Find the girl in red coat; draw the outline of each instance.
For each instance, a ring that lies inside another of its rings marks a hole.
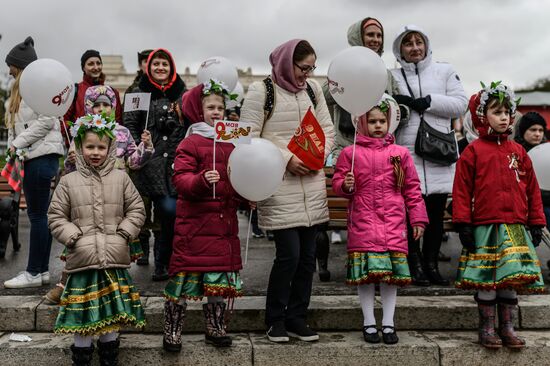
[[[224,318],[226,305],[222,298],[234,298],[241,295],[241,283],[238,271],[242,269],[238,231],[237,210],[241,199],[230,184],[227,173],[227,163],[234,146],[228,143],[219,143],[216,147],[215,169],[213,165],[214,120],[223,120],[225,109],[225,97],[230,95],[223,83],[211,80],[206,85],[200,84],[183,95],[182,102],[182,112],[191,124],[186,137],[178,146],[174,163],[174,173],[172,181],[178,193],[173,250],[169,267],[170,279],[164,291],[167,300],[165,304],[164,347],[167,351],[177,352],[181,351],[181,335],[186,307],[186,299],[199,300],[206,296],[209,302],[203,305],[206,324],[205,342],[217,346],[231,346],[232,340],[226,333]],[[213,187],[214,183],[217,192],[213,198]]]
[[[469,107],[473,123],[481,137],[466,147],[457,164],[453,190],[453,222],[458,230],[463,249],[459,264],[456,287],[477,290],[475,297],[479,311],[479,342],[487,348],[498,348],[504,345],[511,348],[523,348],[526,342],[516,336],[513,326],[513,315],[518,302],[516,292],[543,292],[544,288],[539,261],[535,251],[541,240],[542,234],[541,229],[545,224],[540,192],[530,158],[520,144],[507,139],[510,133],[517,102],[512,91],[499,82],[494,82],[470,98]],[[497,303],[499,323],[498,336],[495,330],[495,316]],[[526,227],[530,229],[532,240],[527,233]]]
[[[398,342],[393,320],[396,302],[397,286],[410,284],[411,278],[407,261],[407,216],[413,228],[415,240],[419,240],[428,222],[426,210],[421,192],[419,179],[409,149],[394,144],[394,136],[388,132],[390,117],[399,114],[399,107],[392,97],[387,96],[376,106],[367,113],[365,118],[360,118],[357,128],[356,147],[353,170],[352,168],[353,146],[349,146],[343,149],[338,159],[333,178],[333,188],[336,194],[350,199],[348,214],[348,259],[347,284],[357,286],[364,317],[363,335],[366,342],[377,343],[381,341],[374,316],[375,284],[380,284],[380,292],[383,305],[382,334],[385,344],[394,344]],[[394,123],[400,122],[397,116]]]

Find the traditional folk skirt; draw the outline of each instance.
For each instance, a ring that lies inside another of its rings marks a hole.
[[[195,300],[200,300],[205,296],[220,296],[226,298],[233,298],[242,296],[242,284],[239,272],[180,272],[169,279],[164,291],[165,299],[173,301],[177,301],[181,298]]]
[[[411,284],[411,279],[406,253],[391,251],[384,252],[348,252],[346,285],[356,285],[374,283],[387,283],[393,285],[403,286]]]
[[[123,326],[143,327],[145,323],[144,311],[142,307],[139,294],[133,285],[131,277],[126,269],[106,269],[102,270],[88,270],[71,274],[68,277],[67,282],[60,301],[60,307],[54,330],[55,333],[76,333],[82,335],[99,335],[119,330]]]
[[[519,224],[492,224],[476,226],[474,232],[476,251],[471,253],[463,249],[459,262],[457,277],[455,284],[457,288],[483,290],[514,289],[520,293],[541,293],[545,291],[539,260],[534,247],[523,225]]]
[[[131,261],[135,261],[140,258],[144,255],[139,239],[136,239],[129,243],[129,245]],[[60,256],[61,261],[66,261],[66,257],[67,249],[66,246]]]

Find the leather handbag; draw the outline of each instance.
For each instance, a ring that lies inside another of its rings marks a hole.
[[[431,126],[423,119],[423,112],[420,116],[420,122],[415,142],[415,154],[426,160],[438,164],[447,166],[456,162],[459,157],[457,140],[454,130],[453,130],[448,133],[441,132]],[[411,97],[415,98],[407,79],[403,69],[400,70],[404,78]],[[421,89],[420,90],[420,94],[422,94]]]

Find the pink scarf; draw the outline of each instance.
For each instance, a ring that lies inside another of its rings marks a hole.
[[[270,55],[270,62],[272,66],[272,71],[271,76],[274,82],[280,87],[292,93],[297,93],[306,88],[306,83],[299,85],[295,79],[294,72],[294,66],[293,57],[295,49],[298,43],[302,41],[301,39],[293,39],[282,44],[275,49]]]

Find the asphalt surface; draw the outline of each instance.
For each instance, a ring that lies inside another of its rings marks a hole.
[[[266,239],[250,238],[248,260],[241,273],[245,295],[265,295],[269,275],[274,256],[274,244]],[[11,278],[26,268],[28,252],[29,224],[27,213],[23,210],[20,214],[20,241],[22,245],[20,252],[13,253],[10,238],[5,258],[0,260],[0,295],[44,295],[48,290],[50,286],[43,286],[39,288],[15,289],[7,289],[3,288],[3,282]],[[330,250],[329,269],[331,273],[331,278],[329,282],[320,282],[316,273],[314,277],[313,295],[356,294],[356,288],[345,285],[345,274],[346,247],[345,242],[340,244],[332,244]],[[138,266],[133,263],[130,272],[135,283],[143,296],[161,296],[166,282],[151,282],[151,274],[154,269],[151,252],[150,265],[146,266]],[[451,256],[451,262],[440,262],[440,271],[444,277],[454,280],[460,251],[460,245],[457,234],[451,233],[448,241],[443,243],[442,252]],[[444,287],[423,287],[410,286],[399,290],[401,295],[439,295],[464,294],[464,291],[456,289],[452,286]],[[52,284],[59,280],[64,263],[58,258],[64,247],[54,240],[50,258],[50,273],[52,277]],[[248,220],[244,215],[239,215],[240,221],[240,233],[243,262],[244,263],[245,248]],[[546,280],[548,274],[546,263],[550,258],[550,249],[542,244],[537,250],[543,266],[543,271]]]

